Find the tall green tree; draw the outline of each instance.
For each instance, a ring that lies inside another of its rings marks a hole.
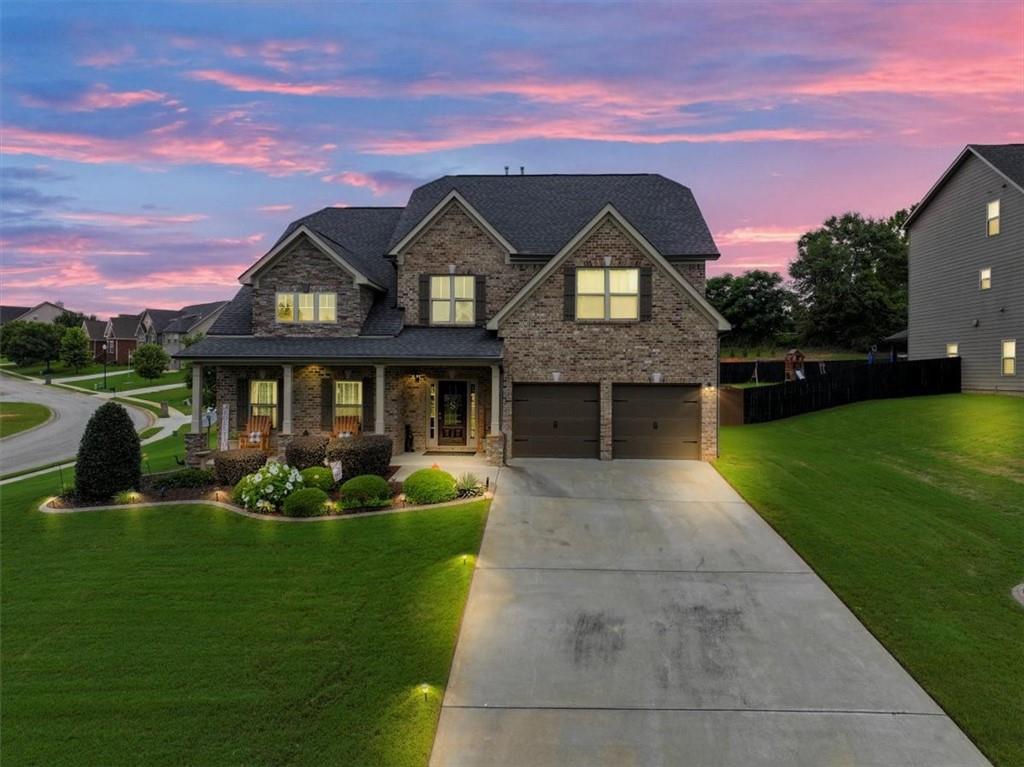
[[[790,330],[792,325],[792,312],[795,296],[791,290],[786,287],[780,274],[761,270],[752,270],[737,276],[728,273],[708,279],[706,286],[706,298],[732,325],[728,342],[742,345],[772,344],[780,333]]]
[[[872,219],[852,212],[827,219],[820,228],[804,234],[798,242],[798,256],[790,265],[789,272],[803,305],[800,331],[804,342],[862,350],[886,336],[906,326],[907,308],[907,241],[902,225],[910,211],[902,210],[888,218]]]
[[[91,359],[91,345],[88,337],[81,327],[69,327],[64,330],[61,341],[60,354],[61,361],[67,366],[73,368],[76,372],[89,363]]]
[[[169,357],[165,350],[158,344],[149,343],[139,346],[135,351],[132,358],[133,368],[140,377],[152,380],[159,378],[167,367],[169,363]]]
[[[3,328],[0,348],[3,354],[20,366],[41,362],[46,363],[47,371],[51,362],[59,359],[63,328],[52,324],[23,321],[8,322]]]
[[[54,324],[66,328],[70,328],[81,327],[83,322],[86,318],[86,315],[80,312],[74,312],[66,309],[54,319]],[[95,314],[89,318],[95,319]]]

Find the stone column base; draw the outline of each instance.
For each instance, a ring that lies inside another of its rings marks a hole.
[[[185,436],[185,442],[186,454],[185,459],[187,467],[200,468],[203,456],[210,452],[207,446],[208,435],[204,433],[187,433]]]
[[[504,433],[487,435],[484,439],[486,460],[489,465],[502,466],[505,462],[505,437]]]

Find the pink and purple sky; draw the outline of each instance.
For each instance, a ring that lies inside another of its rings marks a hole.
[[[785,270],[800,233],[847,209],[882,216],[918,201],[966,143],[1024,142],[1024,1],[977,2],[635,3],[271,4],[4,3],[2,10],[2,303],[30,305],[48,299],[100,315],[229,298],[239,275],[269,247],[290,220],[327,205],[402,205],[414,185],[446,173],[501,173],[505,165],[533,172],[659,172],[692,187],[724,256],[710,271]]]

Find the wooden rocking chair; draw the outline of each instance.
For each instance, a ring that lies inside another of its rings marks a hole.
[[[253,449],[268,450],[271,430],[272,430],[272,418],[268,415],[250,416],[244,431],[239,434],[238,441],[238,449]]]
[[[344,436],[358,436],[361,430],[360,423],[360,418],[357,416],[339,416],[334,419],[332,433],[332,437],[336,438]]]

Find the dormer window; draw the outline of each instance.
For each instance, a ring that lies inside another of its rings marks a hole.
[[[981,290],[989,290],[992,284],[991,280],[992,276],[992,272],[991,268],[984,268],[980,270],[979,277],[979,286]]]
[[[1000,234],[1000,199],[988,202],[987,209],[987,236],[991,237]]]
[[[275,298],[275,310],[276,318],[279,323],[335,323],[337,318],[336,294],[325,292],[277,292]]]
[[[434,275],[430,277],[430,325],[475,325],[475,277],[471,275],[451,275]]]

